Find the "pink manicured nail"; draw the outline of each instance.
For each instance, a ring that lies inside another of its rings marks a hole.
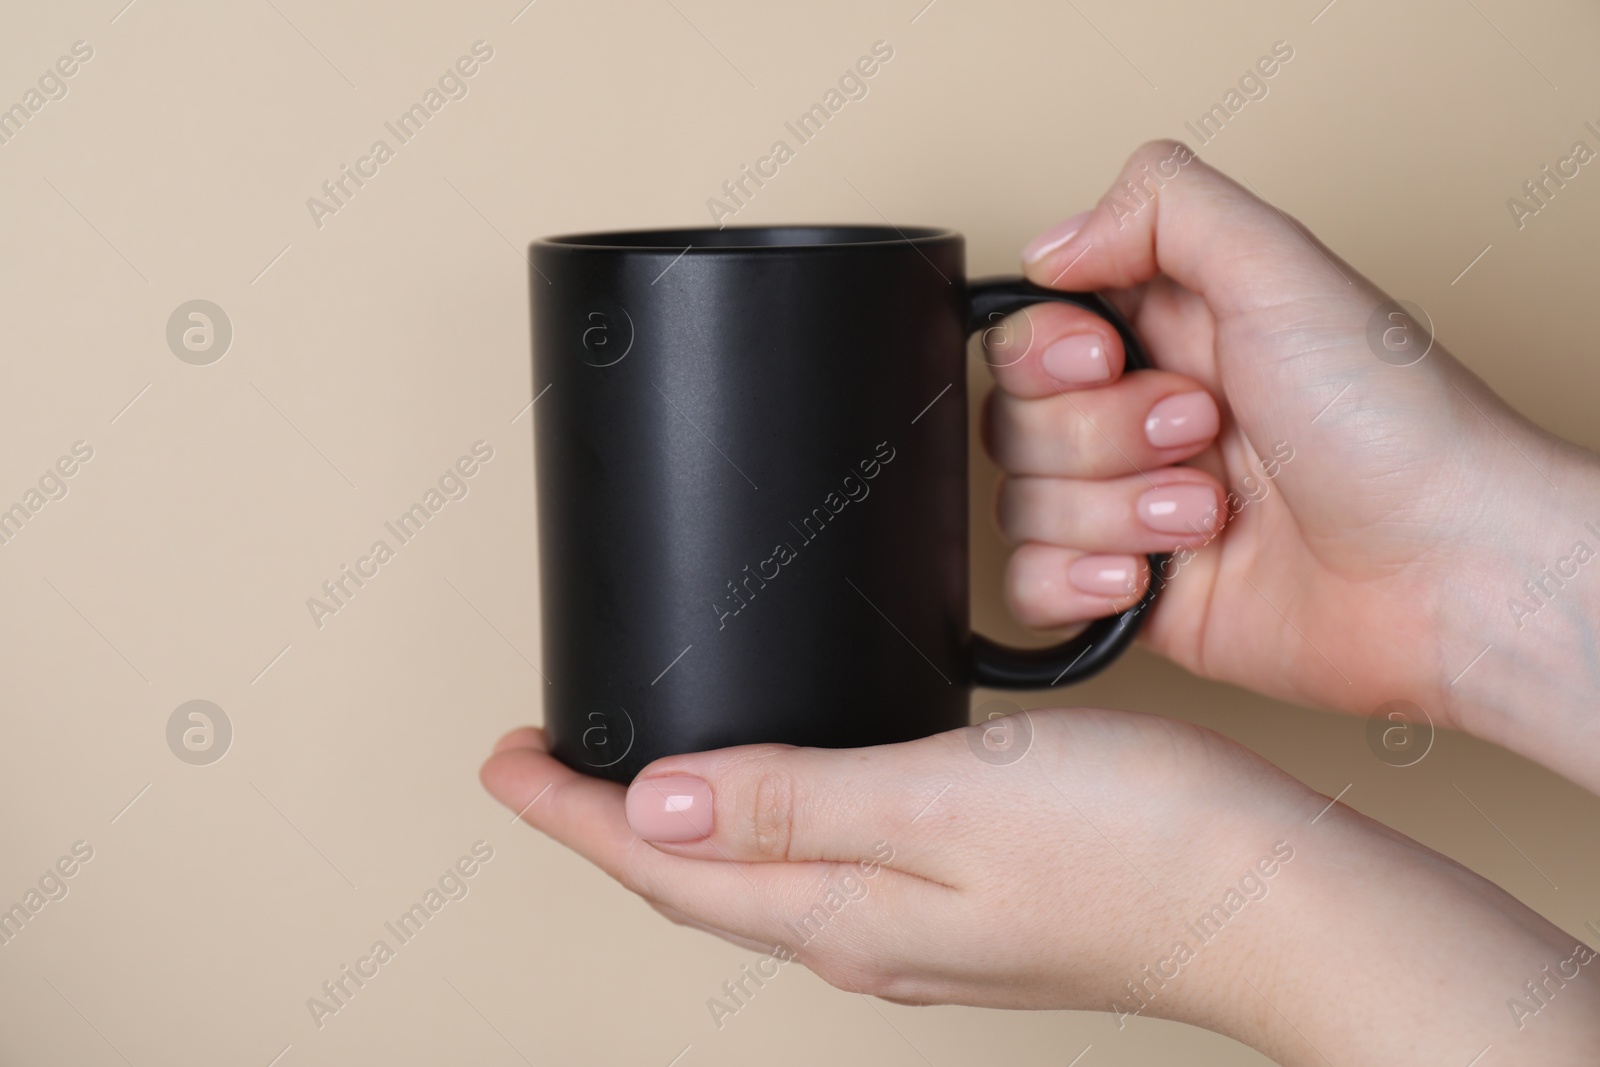
[[[1025,246],[1022,256],[1025,263],[1033,263],[1065,244],[1082,229],[1092,211],[1083,211],[1048,229]]]
[[[1132,556],[1118,555],[1087,555],[1074,562],[1068,569],[1070,583],[1080,591],[1092,595],[1118,598],[1132,595],[1136,592],[1139,575],[1139,561]]]
[[[629,787],[625,804],[626,818],[633,831],[644,840],[662,842],[689,842],[709,836],[713,827],[712,794],[708,783],[699,778],[685,775],[674,775],[636,781]]]
[[[1151,530],[1171,534],[1206,535],[1214,529],[1218,516],[1217,495],[1211,487],[1200,485],[1172,485],[1148,490],[1137,499],[1136,509],[1139,517]]]
[[[1170,396],[1157,403],[1149,412],[1145,421],[1145,435],[1152,446],[1159,448],[1170,448],[1188,446],[1208,441],[1217,434],[1219,427],[1219,414],[1215,403],[1208,392],[1198,391]]]
[[[1052,377],[1069,384],[1085,384],[1107,381],[1110,377],[1110,369],[1103,340],[1098,334],[1078,334],[1062,338],[1048,345],[1042,355],[1043,366]]]

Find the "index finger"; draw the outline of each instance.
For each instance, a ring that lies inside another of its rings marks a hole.
[[[1125,353],[1121,338],[1113,325],[1086,309],[1065,303],[1045,302],[1029,306],[993,322],[982,330],[983,355],[1001,389],[1022,400],[1056,395],[1065,390],[1093,388],[1117,381],[1125,368]]]

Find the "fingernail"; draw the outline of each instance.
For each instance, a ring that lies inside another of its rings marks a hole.
[[[1135,557],[1123,555],[1087,555],[1074,562],[1067,570],[1070,583],[1081,592],[1097,596],[1120,597],[1131,596],[1136,592],[1139,573],[1139,562]]]
[[[1198,485],[1173,485],[1148,490],[1137,499],[1136,508],[1139,517],[1151,530],[1171,534],[1205,535],[1214,529],[1218,517],[1216,493],[1211,487]]]
[[[1048,229],[1026,245],[1021,256],[1025,263],[1032,263],[1042,258],[1071,240],[1083,227],[1092,211],[1083,211]]]
[[[1110,380],[1110,370],[1103,341],[1098,334],[1078,334],[1062,338],[1048,345],[1042,355],[1043,366],[1052,377],[1067,384],[1085,384]]]
[[[636,781],[628,789],[625,806],[626,818],[633,831],[643,840],[661,842],[689,842],[709,836],[713,826],[711,789],[705,781],[694,776],[674,775]]]
[[[1159,448],[1171,448],[1193,445],[1210,440],[1218,433],[1219,415],[1215,402],[1208,392],[1198,391],[1170,396],[1157,403],[1149,412],[1145,421],[1145,435],[1152,446]]]

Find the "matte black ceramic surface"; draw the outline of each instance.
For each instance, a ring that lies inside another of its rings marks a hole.
[[[1126,325],[1099,296],[1041,290],[1016,278],[966,283],[963,237],[948,230],[862,226],[784,226],[613,233],[550,238],[532,246],[535,424],[546,723],[554,754],[575,768],[623,782],[663,755],[758,742],[851,748],[910,739],[968,724],[970,686],[1039,688],[1082,679],[1105,666],[1132,640],[1147,602],[1049,650],[1010,650],[972,633],[969,625],[966,350],[967,335],[1030,303],[1058,299],[1090,308],[1117,325],[1133,368],[1148,364]]]

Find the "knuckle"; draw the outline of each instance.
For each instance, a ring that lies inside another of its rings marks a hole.
[[[997,502],[997,521],[1002,531],[1014,546],[1031,540],[1060,544],[1074,543],[1068,535],[1072,529],[1069,510],[1061,506],[1063,502],[1054,479],[1032,476],[1007,478],[1001,498]]]
[[[906,1006],[922,1006],[947,1001],[949,992],[939,992],[934,985],[922,977],[899,974],[885,974],[880,977],[875,989],[871,990],[871,995],[890,1002]]]
[[[867,995],[880,996],[894,980],[892,975],[875,962],[852,953],[835,952],[809,960],[807,966],[822,979],[836,988]]]
[[[1187,151],[1186,146],[1180,141],[1170,138],[1157,138],[1146,141],[1135,150],[1129,161],[1130,168],[1159,159],[1168,158],[1181,151]]]
[[[940,996],[929,979],[896,968],[883,961],[852,953],[844,956],[834,956],[815,962],[809,966],[820,977],[835,988],[907,1005],[921,1005],[936,1002]]]
[[[1009,589],[1009,605],[1012,615],[1026,626],[1040,628],[1048,627],[1053,622],[1042,599],[1028,592],[1013,582]]]
[[[768,765],[758,770],[748,790],[749,801],[744,815],[748,841],[754,853],[763,859],[781,861],[788,860],[793,839],[797,803],[798,787],[794,776],[784,768]]]
[[[1057,434],[1060,444],[1059,461],[1075,470],[1097,468],[1103,440],[1089,418],[1073,403],[1063,398],[1057,423]]]
[[[1049,573],[1051,567],[1050,550],[1041,545],[1025,544],[1013,553],[1008,565],[1005,586],[1010,609],[1020,621],[1033,626],[1047,626],[1056,622],[1056,585],[1050,580]]]
[[[1010,474],[1026,474],[1048,465],[1050,453],[1057,447],[1059,432],[1055,427],[1054,402],[1050,400],[1023,401],[1009,396],[999,396],[993,404],[993,457],[999,469]]]
[[[1015,542],[1019,526],[1017,518],[1018,491],[1015,478],[1002,475],[997,479],[992,504],[992,515],[995,525],[1005,537]]]

